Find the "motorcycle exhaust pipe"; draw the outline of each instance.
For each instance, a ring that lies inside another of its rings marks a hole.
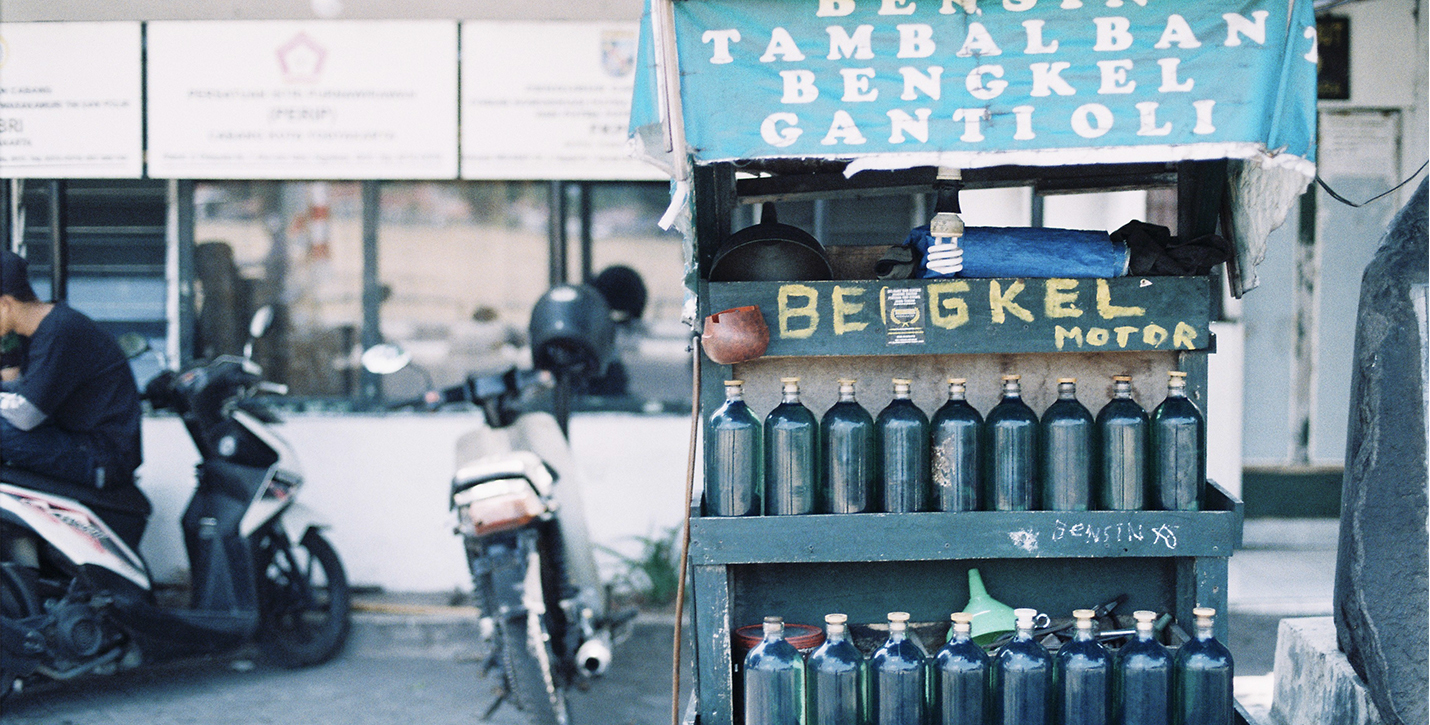
[[[609,632],[602,632],[596,636],[587,640],[577,649],[576,660],[583,675],[587,677],[599,677],[607,670],[612,658],[611,643]]]

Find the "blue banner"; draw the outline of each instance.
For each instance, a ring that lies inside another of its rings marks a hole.
[[[686,0],[673,3],[686,140],[695,161],[714,161],[774,157],[855,159],[857,168],[896,168],[934,164],[969,168],[1006,164],[1047,165],[1254,157],[1313,174],[1316,89],[1315,19],[1309,0]],[[656,119],[649,76],[638,83],[633,132]]]

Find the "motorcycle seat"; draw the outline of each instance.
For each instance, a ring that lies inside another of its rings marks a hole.
[[[484,457],[463,466],[454,474],[451,493],[455,494],[489,481],[514,478],[526,478],[541,496],[550,496],[556,478],[551,468],[538,456],[528,451],[514,451]]]
[[[153,511],[149,500],[134,484],[128,483],[110,488],[98,489],[65,481],[11,466],[0,465],[0,481],[24,488],[69,498],[95,510],[100,514],[110,512],[142,517],[146,517]]]

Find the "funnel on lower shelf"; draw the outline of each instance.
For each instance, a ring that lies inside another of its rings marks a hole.
[[[978,568],[971,568],[968,573],[970,598],[961,610],[972,615],[970,635],[974,642],[982,646],[988,646],[1001,635],[1014,630],[1015,617],[1012,608],[991,597],[986,591]]]

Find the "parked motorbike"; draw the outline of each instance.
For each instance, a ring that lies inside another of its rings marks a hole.
[[[611,353],[614,333],[608,308],[600,293],[589,287],[560,286],[548,291],[533,311],[531,340],[536,370],[511,369],[491,375],[470,375],[458,385],[428,392],[418,398],[390,403],[389,407],[433,410],[453,404],[471,404],[481,410],[486,424],[460,438],[456,444],[458,464],[451,483],[449,503],[457,518],[456,531],[462,538],[477,600],[495,644],[488,668],[501,667],[505,684],[489,715],[511,695],[533,724],[554,725],[569,722],[565,691],[603,673],[611,662],[612,633],[634,614],[610,616],[585,524],[578,473],[562,426],[552,414],[532,409],[533,391],[599,374]],[[408,366],[411,356],[395,345],[382,344],[363,353],[363,367],[374,374],[392,374]]]
[[[261,368],[251,360],[251,339],[243,357],[224,356],[177,374],[166,370],[147,384],[143,395],[156,408],[178,412],[201,457],[196,487],[181,521],[193,585],[189,608],[164,607],[156,601],[154,582],[137,547],[152,508],[136,486],[100,489],[72,484],[18,468],[0,468],[0,698],[32,676],[66,681],[86,674],[110,672],[173,656],[223,651],[256,641],[270,658],[283,666],[306,666],[326,661],[340,650],[348,633],[350,596],[343,567],[314,513],[295,500],[304,483],[293,450],[269,428],[279,421],[255,395],[286,392],[286,387],[263,381]],[[271,308],[261,309],[249,331],[259,338],[271,322]]]

